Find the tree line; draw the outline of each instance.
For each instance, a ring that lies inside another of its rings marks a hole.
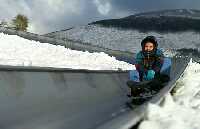
[[[26,16],[22,14],[19,14],[15,16],[11,21],[12,22],[8,22],[4,20],[1,21],[0,26],[2,27],[9,28],[21,31],[27,31],[29,21],[27,17],[28,16]]]

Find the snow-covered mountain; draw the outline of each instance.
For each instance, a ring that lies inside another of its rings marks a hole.
[[[173,10],[164,10],[158,11],[146,12],[134,15],[131,16],[135,17],[134,16],[138,17],[149,16],[153,16],[151,17],[156,16],[154,17],[161,16],[172,16],[179,17],[183,17],[198,18],[196,19],[200,18],[200,10],[190,9],[175,9]]]
[[[117,19],[113,19],[97,21],[90,24],[99,24],[108,27],[110,26],[130,29],[137,29],[137,30],[146,32],[147,31],[169,32],[174,32],[190,30],[200,31],[200,25],[199,27],[200,19],[200,11],[196,10],[176,9],[178,10],[167,10],[151,12],[144,13],[133,15],[123,18]]]
[[[94,22],[84,26],[80,26],[65,30],[50,33],[45,35],[51,37],[64,40],[68,40],[68,39],[97,46],[111,49],[124,51],[135,52],[139,51],[140,47],[140,43],[143,38],[148,35],[153,35],[157,37],[159,43],[159,47],[166,49],[170,49],[175,48],[173,49],[186,48],[200,48],[200,42],[199,44],[200,38],[198,28],[200,28],[200,21],[199,17],[200,15],[200,11],[196,10],[176,9],[178,10],[166,10],[154,12],[142,13],[119,19],[106,20]],[[126,25],[130,25],[127,22],[133,23],[136,27],[126,27]],[[125,26],[120,26],[120,22],[111,22],[116,20],[123,22]],[[137,27],[134,23],[139,18]],[[179,28],[182,26],[186,27],[182,29]],[[163,30],[155,29],[160,27]],[[173,27],[169,29],[170,27],[167,27],[167,25]],[[151,24],[147,21],[151,21]],[[139,24],[143,24],[140,27]],[[146,26],[142,26],[145,24]],[[150,27],[145,28],[147,26]]]

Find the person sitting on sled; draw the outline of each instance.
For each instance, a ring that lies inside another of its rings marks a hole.
[[[136,94],[138,93],[134,93],[134,86],[138,85],[138,86],[142,84],[139,82],[148,82],[144,85],[147,85],[152,88],[151,89],[155,90],[159,90],[161,88],[161,84],[165,82],[169,81],[169,75],[161,73],[161,69],[163,65],[164,59],[164,55],[162,51],[163,50],[158,49],[158,44],[156,38],[153,36],[148,36],[142,40],[141,44],[142,50],[136,54],[136,61],[135,65],[136,69],[137,70],[131,71],[130,76],[132,76],[130,81],[127,82],[127,84],[131,89],[131,94]]]

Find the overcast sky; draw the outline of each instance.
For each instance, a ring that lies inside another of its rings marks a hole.
[[[69,28],[75,26],[84,25],[93,21],[101,20],[103,19],[118,18],[122,17],[141,12],[156,10],[165,9],[178,9],[182,8],[191,9],[200,9],[200,0],[1,0],[0,9],[1,9],[0,14],[0,20],[4,20],[8,21],[15,17],[18,13],[26,15],[29,19],[30,24],[29,25],[28,31],[40,34],[44,34],[49,32],[61,30]]]

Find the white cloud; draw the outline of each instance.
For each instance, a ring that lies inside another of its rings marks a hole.
[[[0,9],[1,7],[0,16],[0,21],[5,20],[7,21],[13,19],[18,13],[23,14],[27,16],[29,20],[29,24],[28,31],[30,32],[42,34],[48,33],[54,31],[65,29],[75,26],[88,24],[89,23],[97,20],[101,20],[107,18],[114,18],[119,17],[125,13],[119,13],[119,11],[114,9],[111,5],[111,0],[1,0]]]
[[[100,0],[102,1],[98,0],[94,0],[94,4],[95,4],[97,8],[99,13],[102,15],[108,15],[111,10],[111,3],[110,5],[109,1],[104,1]]]
[[[57,13],[67,13],[80,14],[80,10],[81,12],[80,8],[81,4],[80,6],[79,0],[72,0],[74,1],[68,0],[48,0],[47,3],[48,3],[48,7],[52,10]]]
[[[28,13],[30,12],[30,9],[26,2],[24,0],[20,0],[20,2],[15,1],[11,0],[1,0],[0,8],[1,8],[0,14],[0,18],[2,19],[6,19],[6,20],[14,17],[15,16],[17,15],[15,14],[21,13],[23,12],[27,14]]]
[[[57,23],[58,25],[60,21],[58,20],[65,20],[66,18],[66,22],[68,17],[70,20],[70,17],[80,15],[81,9],[81,5],[79,4],[79,0],[72,0],[74,1],[68,0],[42,0],[44,1],[38,0],[33,0],[32,5],[32,11],[30,17],[32,18],[31,21],[31,30],[29,31],[43,33],[48,31],[52,31],[52,28],[58,26]],[[36,27],[38,28],[35,28]]]
[[[45,33],[51,30],[54,25],[58,26],[59,22],[62,22],[59,20],[64,20],[68,21],[68,18],[70,21],[72,17],[80,16],[83,8],[80,1],[81,0],[34,0],[30,1],[26,0],[19,0],[15,1],[11,0],[1,0],[0,9],[1,7],[0,16],[0,21],[2,20],[6,20],[6,21],[10,20],[20,13],[25,15],[27,16],[29,20],[29,24],[28,31],[38,33]],[[67,21],[66,24],[68,24]]]

